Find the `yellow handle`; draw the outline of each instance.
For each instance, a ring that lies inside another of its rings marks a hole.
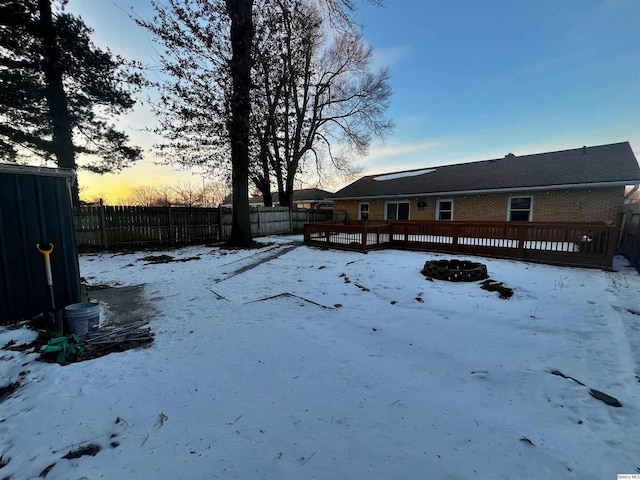
[[[37,250],[46,258],[44,259],[48,259],[53,250],[54,246],[52,243],[48,243],[49,247],[45,249],[46,248],[41,248],[39,243],[37,243],[36,246]]]

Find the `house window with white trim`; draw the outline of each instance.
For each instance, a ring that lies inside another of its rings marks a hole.
[[[369,218],[369,203],[360,203],[359,205],[358,218],[361,220],[368,220]]]
[[[410,203],[407,201],[400,202],[387,202],[385,209],[385,220],[408,220],[409,218]]]
[[[436,220],[453,220],[453,199],[438,199],[436,206]]]
[[[510,197],[509,199],[507,221],[531,221],[532,211],[532,197],[529,196],[525,197]]]

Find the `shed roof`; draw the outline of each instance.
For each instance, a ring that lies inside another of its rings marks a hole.
[[[336,199],[348,199],[429,195],[462,193],[498,190],[505,191],[521,189],[551,187],[574,188],[590,186],[613,186],[640,183],[640,168],[629,143],[624,142],[612,144],[520,156],[509,154],[503,158],[399,172],[383,175],[372,175],[364,177],[336,192],[331,198]]]
[[[0,173],[17,174],[21,174],[43,176],[73,177],[77,176],[75,170],[62,168],[54,168],[31,166],[15,164],[0,164]]]

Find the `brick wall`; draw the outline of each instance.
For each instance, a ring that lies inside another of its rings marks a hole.
[[[410,220],[435,220],[437,199],[453,199],[453,219],[460,221],[506,221],[507,217],[509,198],[517,196],[529,196],[533,197],[532,210],[532,221],[541,222],[597,222],[604,221],[617,223],[622,209],[624,192],[624,187],[566,190],[554,190],[542,191],[450,196],[451,197],[425,197],[426,205],[423,209],[418,209],[418,199],[393,199],[392,201],[410,201]],[[358,219],[359,201],[336,201],[334,203],[334,210],[343,210],[347,212],[347,220]],[[380,220],[384,219],[385,200],[369,200],[369,219]]]

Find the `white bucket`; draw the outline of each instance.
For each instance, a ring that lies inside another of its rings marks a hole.
[[[67,325],[72,334],[85,335],[90,331],[94,331],[97,324],[99,324],[101,307],[99,303],[89,302],[84,302],[65,306],[65,317],[67,321]]]

